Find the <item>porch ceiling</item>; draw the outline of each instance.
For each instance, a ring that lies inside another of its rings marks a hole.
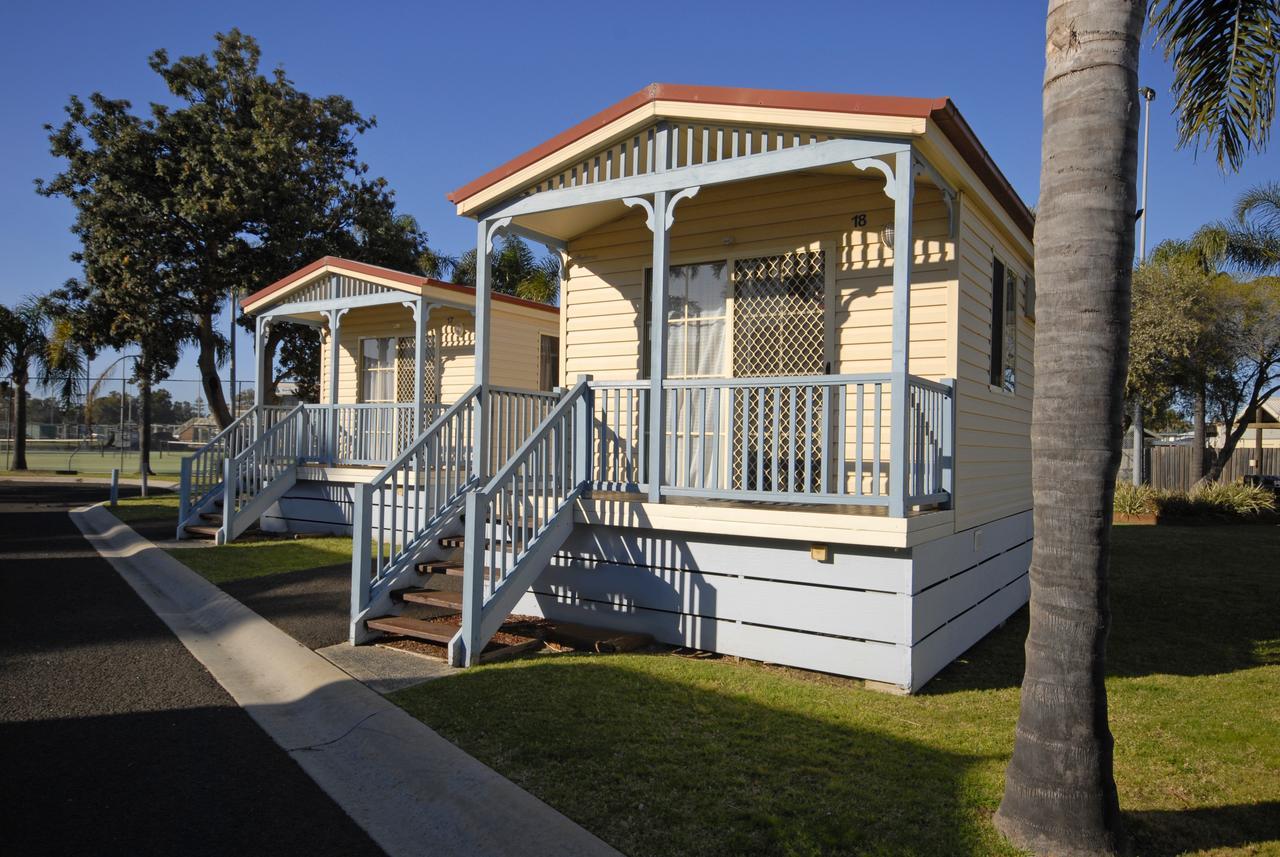
[[[620,198],[519,216],[513,218],[512,224],[534,233],[563,242],[572,240],[598,227],[636,213],[635,209],[628,207]],[[821,175],[863,180],[873,184],[883,185],[883,176],[859,170],[848,163],[797,170],[791,175]],[[922,174],[919,179],[934,183],[934,177]],[[744,183],[759,179],[745,179]]]

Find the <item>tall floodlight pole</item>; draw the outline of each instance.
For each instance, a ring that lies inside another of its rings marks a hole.
[[[1155,91],[1149,87],[1140,87],[1139,93],[1143,100],[1143,136],[1142,177],[1139,234],[1139,263],[1145,265],[1146,257],[1147,204],[1149,133],[1150,106],[1155,97]],[[1131,477],[1133,486],[1143,485],[1144,432],[1143,407],[1140,396],[1135,392],[1132,421],[1133,433]]]

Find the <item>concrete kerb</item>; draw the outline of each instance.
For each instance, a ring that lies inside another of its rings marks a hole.
[[[390,855],[553,855],[620,855],[604,842],[467,754],[138,535],[100,504],[72,511],[71,516],[84,535],[248,714]]]

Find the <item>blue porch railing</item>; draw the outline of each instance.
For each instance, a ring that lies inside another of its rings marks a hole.
[[[901,425],[891,412],[893,377],[886,374],[664,381],[664,409],[660,495],[797,503],[889,506],[896,492],[904,492],[908,508],[948,502],[952,485],[953,386],[908,375],[906,458],[904,485],[893,486],[890,450],[894,431]],[[652,392],[648,381],[593,382],[595,426],[592,487],[602,491],[649,492],[653,468],[648,426]]]

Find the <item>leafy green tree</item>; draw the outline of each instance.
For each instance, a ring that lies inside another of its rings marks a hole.
[[[1041,182],[1035,234],[1037,291],[1036,374],[1032,419],[1032,478],[1035,540],[1032,554],[1030,621],[1018,724],[996,825],[1016,846],[1042,854],[1112,855],[1124,848],[1105,685],[1105,649],[1111,619],[1107,585],[1111,518],[1120,447],[1128,353],[1138,134],[1138,65],[1146,5],[1142,0],[1050,0],[1046,28]],[[1273,117],[1279,10],[1274,0],[1155,0],[1151,10],[1152,26],[1175,70],[1175,105],[1184,141],[1212,147],[1222,168],[1236,168],[1248,150],[1263,147]]]
[[[492,265],[492,290],[497,293],[513,295],[529,300],[550,304],[556,301],[559,291],[560,265],[558,259],[550,255],[539,258],[525,241],[517,236],[502,236],[499,241]],[[453,271],[453,278],[456,282],[475,287],[476,251],[472,249],[466,252],[457,262]]]
[[[78,210],[74,229],[85,249],[72,257],[81,262],[91,253],[116,262],[88,278],[95,288],[110,291],[122,288],[112,276],[129,260],[144,259],[152,264],[172,314],[187,318],[182,335],[197,347],[197,364],[210,410],[222,426],[231,421],[217,367],[227,345],[214,321],[228,294],[244,295],[327,253],[413,271],[428,254],[424,233],[396,211],[385,179],[369,177],[367,165],[359,160],[354,139],[375,125],[342,96],[314,97],[296,88],[280,67],[265,75],[259,71],[260,51],[257,41],[237,30],[217,35],[213,54],[170,59],[163,49],[152,54],[148,65],[161,77],[177,105],[151,104],[146,118],[132,115],[130,103],[93,94],[87,103],[73,96],[68,105],[66,122],[48,129],[52,154],[64,162],[63,172],[37,184],[38,193],[68,198]]]
[[[1247,429],[1246,415],[1258,413],[1260,405],[1280,392],[1280,277],[1260,277],[1249,281],[1222,279],[1214,284],[1215,323],[1213,332],[1219,347],[1208,354],[1206,401],[1224,432],[1223,442],[1217,446],[1204,478],[1213,481],[1218,480]]]

